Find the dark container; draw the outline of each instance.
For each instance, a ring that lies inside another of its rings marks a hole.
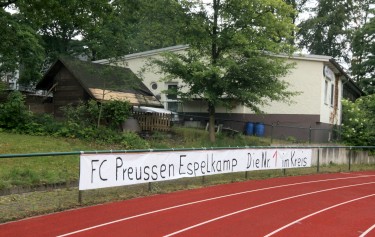
[[[246,125],[245,130],[245,134],[250,136],[254,135],[254,123],[250,122],[247,122]]]
[[[255,136],[263,137],[264,136],[265,128],[264,124],[262,123],[256,123],[254,128],[254,132]]]

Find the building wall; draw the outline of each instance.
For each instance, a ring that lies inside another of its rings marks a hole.
[[[43,96],[37,95],[33,95],[27,94],[25,100],[25,105],[27,106],[28,110],[36,114],[45,114],[45,113],[49,114],[53,114],[54,107],[52,103],[51,98],[47,98]]]
[[[261,109],[268,114],[293,114],[316,115],[320,115],[318,122],[334,124],[340,124],[341,110],[342,84],[340,80],[336,84],[333,82],[337,96],[335,97],[338,102],[335,108],[328,103],[324,103],[325,97],[325,83],[326,79],[323,74],[323,70],[326,62],[322,60],[299,57],[288,61],[295,64],[295,68],[291,70],[289,74],[282,79],[290,84],[290,91],[298,92],[299,94],[291,98],[291,103],[279,102],[271,102]],[[147,70],[141,74],[145,84],[156,95],[160,95],[160,99],[166,105],[167,98],[162,92],[168,88],[168,83],[158,81],[162,76],[151,70]],[[128,57],[119,65],[126,66],[136,73],[142,71],[146,63],[147,57],[161,57],[157,54],[151,54],[143,56],[137,55]],[[183,103],[179,112],[207,112],[207,105],[200,101]],[[219,107],[215,110],[219,113],[231,113],[250,114],[254,112],[251,109],[238,104],[231,110]],[[172,83],[180,84],[181,80],[176,80]],[[331,90],[328,90],[328,97],[330,97]],[[324,60],[328,61],[328,56]],[[183,52],[183,50],[177,52]]]
[[[325,123],[341,125],[341,102],[343,94],[342,92],[343,90],[342,80],[345,78],[335,75],[331,76],[323,76],[321,89],[322,93],[321,100],[321,107],[320,111],[321,117],[321,122]],[[325,70],[330,70],[329,68]]]
[[[248,123],[251,123],[253,127],[260,123],[264,126],[264,133],[260,136],[270,137],[277,139],[292,139],[301,142],[320,142],[325,143],[337,139],[335,136],[334,127],[330,124],[318,122],[319,120],[319,115],[281,114],[250,114],[228,113],[216,113],[216,124],[222,124],[225,130],[229,128],[243,134],[250,135],[255,135],[253,134],[248,134],[246,127]],[[185,126],[201,127],[205,127],[208,122],[208,113],[183,113],[179,116],[185,120]]]
[[[322,72],[323,68],[323,63],[318,61],[294,60],[289,60],[289,62],[295,63],[295,67],[282,80],[286,81],[290,85],[289,90],[294,92],[298,92],[299,94],[291,98],[292,102],[290,104],[283,102],[272,102],[267,106],[264,107],[264,112],[271,114],[296,114],[315,115],[319,115],[320,113],[321,98],[322,96],[321,88],[323,76]]]
[[[299,94],[291,98],[291,103],[279,102],[272,102],[262,108],[265,113],[260,120],[251,109],[239,104],[235,105],[231,110],[221,107],[216,108],[217,116],[225,116],[229,118],[235,118],[242,122],[233,123],[234,128],[241,130],[245,123],[255,118],[261,122],[284,124],[292,124],[296,126],[319,127],[332,127],[333,124],[341,124],[342,78],[338,77],[328,80],[324,72],[325,66],[329,66],[331,71],[338,76],[339,70],[329,61],[331,57],[315,55],[310,55],[306,57],[298,56],[288,60],[296,65],[292,71],[282,79],[290,84],[290,91],[298,92]],[[166,103],[167,99],[163,93],[168,87],[168,83],[158,81],[162,76],[151,70],[146,70],[142,75],[145,84],[156,95],[160,95],[161,101]],[[148,57],[160,57],[158,52],[145,52],[126,56],[121,66],[126,66],[136,73],[141,71],[144,67]],[[207,103],[197,100],[181,104],[179,112],[185,113],[193,115],[194,114],[204,117],[207,112]],[[174,52],[183,53],[186,48],[180,48]],[[176,80],[172,83],[181,83],[181,80]],[[330,100],[332,94],[333,104]],[[333,90],[331,92],[331,86],[333,86]],[[157,86],[153,88],[156,83]],[[195,118],[189,118],[190,120]]]
[[[53,92],[54,115],[58,118],[63,116],[63,112],[61,110],[62,107],[71,104],[76,104],[87,99],[86,93],[83,88],[70,72],[64,67],[55,75],[54,83],[58,83]]]
[[[144,81],[143,82],[158,99],[159,99],[166,109],[168,109],[168,97],[162,92],[168,89],[168,85],[181,85],[182,81],[179,79],[174,80],[171,82],[166,82],[160,81],[164,74],[158,74],[156,68],[149,68],[145,69],[149,59],[152,58],[161,58],[160,54],[160,50],[153,50],[145,53],[138,53],[130,55],[125,56],[124,60],[116,62],[116,66],[121,66],[129,68],[140,78]],[[171,52],[181,53],[185,53],[186,46],[180,46],[176,47],[170,47]],[[99,60],[98,63],[103,63],[105,64],[110,63],[106,60]],[[181,108],[178,112],[182,112]]]

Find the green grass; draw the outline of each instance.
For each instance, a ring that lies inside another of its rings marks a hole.
[[[91,190],[82,192],[82,203],[78,203],[78,188],[72,188],[52,189],[40,192],[32,192],[20,194],[15,194],[4,196],[0,196],[0,223],[32,216],[70,209],[79,207],[124,200],[139,197],[143,197],[157,194],[173,192],[175,191],[192,189],[221,184],[248,181],[288,176],[317,174],[316,167],[301,169],[287,169],[284,174],[283,170],[271,170],[247,172],[233,173],[201,177],[180,179],[169,181],[152,183],[151,186],[144,184],[120,187]],[[326,165],[321,167],[321,173],[331,173],[349,170],[347,165],[332,165]],[[363,170],[374,170],[374,166],[365,165],[351,167],[356,171]]]
[[[53,157],[13,158],[6,158],[0,159],[0,190],[20,186],[24,187],[36,185],[42,185],[51,183],[72,182],[78,179],[79,156],[55,156]],[[105,146],[87,143],[74,139],[65,139],[52,137],[24,135],[0,132],[0,154],[22,154],[31,153],[54,152],[63,152],[72,151],[105,149]]]
[[[154,133],[149,142],[152,148],[189,148],[196,147],[194,148],[209,147],[226,147],[233,146],[231,147],[244,146],[266,146],[270,145],[270,139],[264,138],[259,138],[250,136],[246,136],[239,134],[232,136],[228,136],[222,133],[221,134],[217,134],[215,143],[211,143],[209,140],[209,136],[208,132],[204,130],[198,129],[179,127],[175,127],[172,132],[172,134],[158,133]]]
[[[288,175],[304,175],[317,173],[317,167],[301,169],[289,169],[284,172],[280,170],[271,170],[246,172],[217,175],[152,183],[150,187],[146,184],[93,190],[83,192],[83,202],[78,204],[78,188],[68,185],[77,183],[78,178],[79,156],[65,156],[22,158],[10,158],[0,159],[0,191],[5,190],[11,191],[24,190],[33,190],[39,186],[47,186],[46,190],[0,196],[0,223],[32,216],[84,206],[127,199],[155,194],[172,192],[178,190],[190,189],[213,185],[250,180],[263,179]],[[45,152],[61,152],[76,151],[122,149],[120,145],[103,145],[72,139],[23,135],[0,132],[0,154],[38,153]],[[231,136],[219,135],[215,143],[208,142],[208,133],[202,130],[181,128],[176,127],[171,133],[154,133],[147,141],[150,148],[184,148],[254,146],[269,146],[269,139],[265,139],[239,135]],[[348,171],[348,166],[332,164],[319,167],[321,173]],[[353,165],[351,170],[374,170],[374,165]],[[47,184],[61,184],[58,189]]]
[[[60,183],[72,183],[77,182],[79,170],[79,155],[73,155],[70,156],[32,157],[26,158],[6,158],[0,159],[0,190],[8,189],[16,187],[31,187],[41,185]],[[24,135],[0,132],[0,154],[16,154],[33,153],[56,152],[99,150],[124,149],[119,145],[103,145],[85,142],[77,139],[71,139],[41,136],[36,136]],[[217,136],[217,141],[213,144],[208,141],[208,132],[203,130],[182,128],[175,128],[172,133],[154,133],[148,141],[151,148],[177,148],[190,147],[217,147],[263,145],[269,145],[266,139],[261,139],[239,135],[238,136],[228,137],[221,134]]]

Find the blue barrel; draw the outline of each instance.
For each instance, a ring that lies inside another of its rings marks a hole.
[[[264,135],[265,127],[263,123],[256,123],[254,128],[254,132],[256,136],[263,137]]]
[[[254,135],[254,123],[250,122],[247,122],[246,125],[245,130],[245,134],[248,135]]]

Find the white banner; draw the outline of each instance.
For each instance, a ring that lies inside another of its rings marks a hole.
[[[257,170],[280,169],[310,167],[312,151],[311,149],[283,149],[244,149],[210,150],[184,151],[157,152],[102,154],[82,154],[80,160],[80,174],[79,189],[84,190],[127,185],[176,179],[186,177],[192,177]]]

